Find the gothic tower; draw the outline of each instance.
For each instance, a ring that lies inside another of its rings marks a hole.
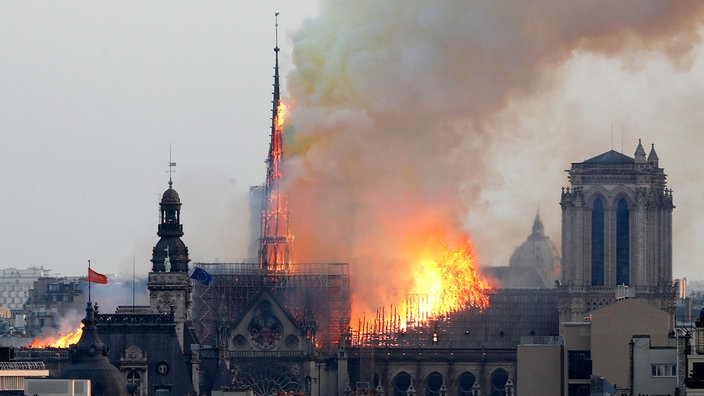
[[[571,169],[567,170],[570,186],[562,189],[562,282],[559,292],[560,321],[584,321],[584,315],[619,298],[633,297],[646,300],[650,304],[669,311],[674,308],[674,290],[672,280],[672,214],[673,206],[672,191],[666,187],[666,176],[653,147],[647,158],[640,139],[633,158],[613,150],[579,163],[572,163]]]
[[[152,270],[148,276],[148,287],[150,295],[150,306],[158,312],[165,313],[173,310],[177,334],[180,345],[183,351],[184,324],[189,318],[189,309],[191,298],[192,285],[188,272],[188,249],[181,239],[183,235],[183,227],[180,221],[180,212],[181,204],[179,195],[172,187],[173,182],[169,177],[169,188],[163,193],[160,205],[160,221],[157,234],[160,238],[153,250],[152,261]],[[170,162],[170,169],[176,163]]]

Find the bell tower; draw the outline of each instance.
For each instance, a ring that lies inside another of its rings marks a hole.
[[[152,270],[148,275],[148,286],[151,308],[160,313],[167,313],[173,311],[177,334],[180,345],[183,351],[184,325],[189,318],[190,297],[192,290],[192,285],[188,272],[188,249],[181,238],[184,234],[180,218],[181,201],[179,195],[173,188],[173,182],[171,176],[175,162],[169,162],[169,188],[163,193],[160,205],[160,221],[157,234],[160,238],[153,249],[152,260]]]
[[[672,279],[672,212],[674,208],[672,190],[667,188],[665,170],[659,167],[659,160],[653,145],[647,158],[640,139],[633,158],[612,150],[582,162],[572,164],[567,172],[570,186],[563,187],[560,204],[562,208],[562,281],[559,292],[560,321],[583,321],[586,314],[617,299],[633,297],[645,300],[653,306],[669,311],[674,310],[674,289]]]

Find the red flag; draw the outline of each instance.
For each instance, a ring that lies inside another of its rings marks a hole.
[[[108,281],[106,276],[102,274],[98,273],[90,268],[88,270],[88,274],[87,281],[89,282],[103,284],[107,284]]]

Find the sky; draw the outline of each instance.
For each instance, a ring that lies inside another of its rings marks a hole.
[[[703,141],[704,112],[699,109],[704,88],[704,45],[702,41],[702,7],[696,2],[603,2],[569,2],[544,1],[507,3],[451,1],[272,1],[177,2],[0,2],[0,222],[0,249],[5,267],[41,266],[65,275],[84,275],[88,259],[99,273],[147,274],[151,250],[157,240],[158,202],[168,183],[167,163],[177,162],[172,181],[182,200],[182,221],[191,261],[242,261],[247,257],[249,187],[263,183],[270,125],[275,12],[279,12],[279,41],[285,100],[291,109],[286,148],[293,227],[299,256],[306,261],[348,261],[362,275],[369,267],[357,263],[368,262],[377,268],[399,260],[397,250],[425,235],[420,231],[442,227],[448,240],[463,232],[473,242],[479,265],[507,265],[512,250],[526,239],[538,209],[549,237],[560,246],[560,188],[567,185],[566,168],[611,149],[633,156],[639,138],[648,151],[653,143],[674,193],[674,276],[700,280],[699,257],[704,256],[704,212],[698,210],[704,175],[696,164]],[[407,239],[395,237],[399,232],[419,234]]]
[[[41,266],[65,275],[84,275],[89,260],[96,271],[131,274],[134,261],[137,274],[146,274],[151,268],[151,250],[158,240],[159,199],[168,186],[167,164],[171,160],[177,163],[172,179],[183,203],[182,218],[192,261],[244,260],[249,217],[246,201],[249,187],[263,183],[270,127],[275,37],[275,12],[280,12],[281,72],[291,71],[291,33],[300,26],[304,17],[317,14],[317,1],[266,1],[150,2],[124,1],[103,3],[59,1],[55,2],[0,2],[0,166],[3,184],[0,194],[0,215],[3,227],[0,249],[5,267]]]

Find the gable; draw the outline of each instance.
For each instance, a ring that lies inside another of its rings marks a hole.
[[[228,336],[228,346],[231,351],[288,351],[293,352],[306,350],[306,340],[293,317],[278,301],[272,294],[265,290],[254,299],[245,312],[232,326]]]

